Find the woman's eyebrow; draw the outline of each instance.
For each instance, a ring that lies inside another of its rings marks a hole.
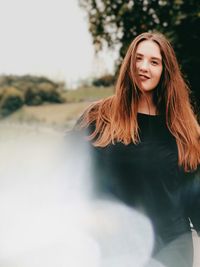
[[[162,59],[157,57],[153,57],[150,59],[159,60],[157,61],[162,61]]]
[[[157,57],[151,57],[151,59],[155,60],[162,61],[162,59]],[[144,55],[140,53],[136,53],[136,56],[140,56],[143,57]]]

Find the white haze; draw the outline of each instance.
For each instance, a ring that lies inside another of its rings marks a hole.
[[[91,178],[88,174],[90,168],[87,151],[79,151],[79,155],[75,157],[75,154],[70,145],[64,142],[59,133],[42,130],[32,131],[21,126],[11,128],[1,125],[0,144],[0,159],[1,163],[0,174],[0,237],[0,266],[11,267],[53,267],[57,266],[84,267],[129,267],[133,266],[142,267],[149,261],[153,246],[153,234],[151,225],[147,218],[119,202],[104,200],[95,200],[91,198]],[[159,263],[150,266],[161,266]]]

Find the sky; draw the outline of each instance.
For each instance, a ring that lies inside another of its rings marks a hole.
[[[113,70],[114,58],[117,56],[111,51],[102,52],[97,59],[95,55],[92,43],[92,38],[88,30],[87,15],[78,5],[78,0],[0,0],[0,34],[1,38],[0,47],[0,74],[13,74],[22,75],[26,74],[39,75],[44,75],[52,79],[59,81],[65,81],[67,85],[71,85],[82,79],[87,79],[88,77],[100,75],[107,71],[111,73]]]

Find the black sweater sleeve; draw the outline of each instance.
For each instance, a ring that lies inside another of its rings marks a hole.
[[[184,200],[186,204],[186,211],[187,215],[190,219],[192,223],[194,228],[198,233],[199,237],[200,235],[200,165],[198,169],[195,173],[191,174],[193,175],[188,175],[192,177],[187,177],[187,180],[185,188],[184,196]]]

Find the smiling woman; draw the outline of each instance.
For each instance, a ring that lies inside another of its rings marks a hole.
[[[156,111],[153,107],[155,106],[153,102],[153,91],[157,86],[160,80],[163,68],[162,62],[162,58],[159,46],[158,44],[150,40],[147,40],[140,43],[139,44],[136,51],[136,63],[137,73],[139,77],[136,80],[137,85],[143,93],[146,92],[142,95],[140,99],[138,108],[138,112],[145,112],[145,108],[146,104],[144,100],[144,95],[148,97],[149,103],[151,106],[151,110],[155,115]]]
[[[135,38],[128,49],[120,70],[116,85],[116,90],[114,95],[93,104],[86,110],[77,123],[74,131],[80,133],[84,136],[83,141],[88,140],[91,148],[91,158],[93,165],[96,196],[102,198],[113,197],[123,202],[132,208],[138,210],[149,218],[152,224],[154,232],[154,248],[151,256],[158,260],[167,267],[192,267],[193,257],[193,247],[190,220],[196,230],[200,233],[200,219],[199,215],[200,205],[200,178],[199,174],[200,164],[200,127],[190,104],[188,87],[182,77],[174,51],[168,40],[161,33],[143,33]]]
[[[154,89],[158,84],[161,76],[163,67],[162,66],[162,59],[159,47],[155,42],[149,41],[143,41],[143,42],[139,44],[137,49],[136,52],[136,65],[138,72],[139,77],[141,81],[141,85],[138,86],[139,87],[141,86],[142,89],[146,91],[150,91]],[[149,82],[147,83],[144,82]]]

